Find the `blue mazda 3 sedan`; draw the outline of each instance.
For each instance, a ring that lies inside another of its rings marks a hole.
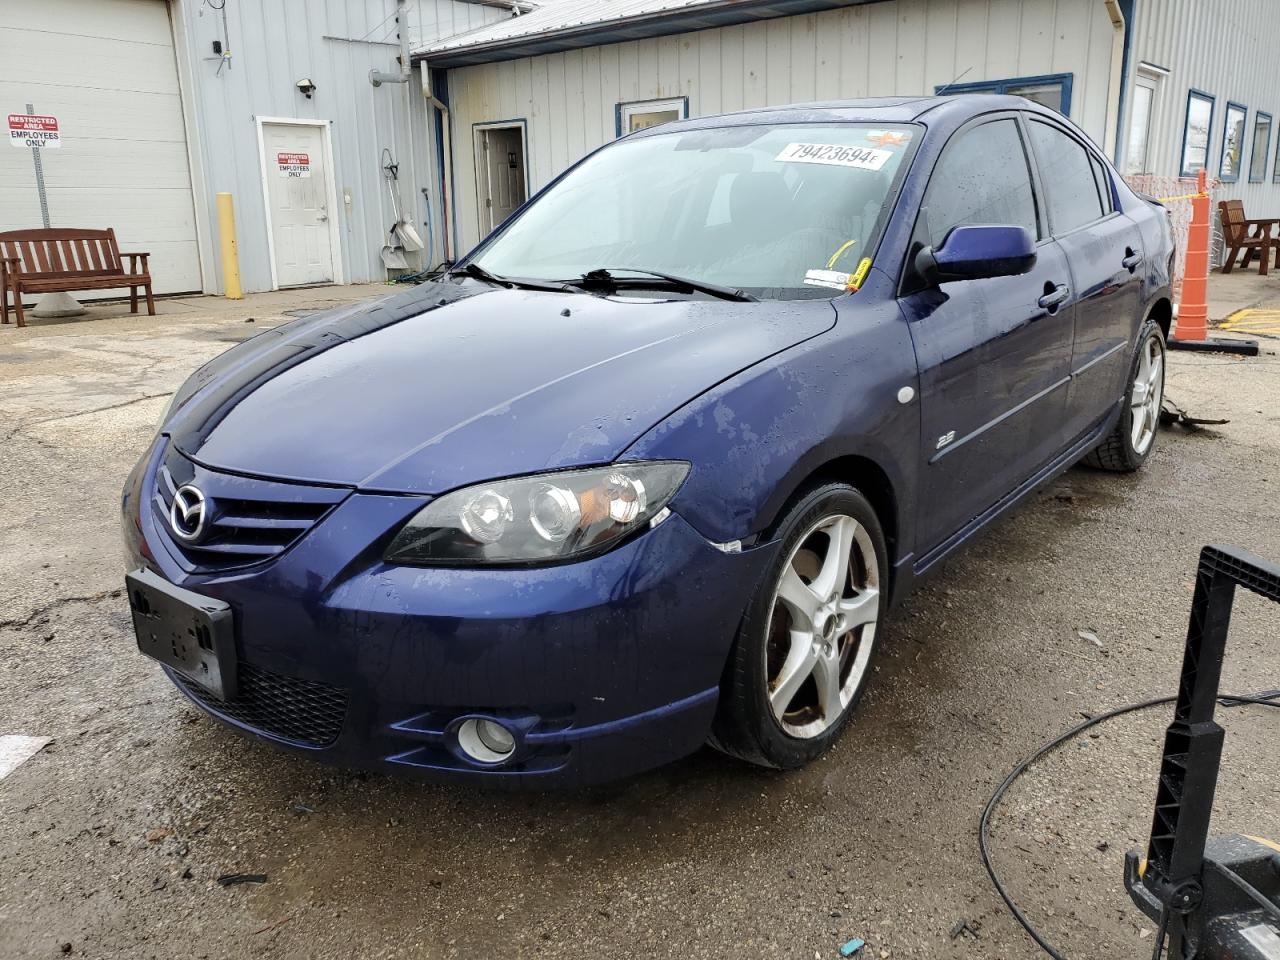
[[[220,721],[304,754],[347,765],[510,786],[575,785],[627,775],[690,753],[706,742],[757,765],[792,769],[821,755],[842,731],[864,690],[891,605],[944,557],[1036,487],[1082,459],[1104,470],[1135,471],[1152,451],[1161,403],[1173,244],[1165,210],[1130,191],[1101,152],[1066,119],[1020,98],[983,96],[811,104],[674,123],[641,131],[591,153],[544,189],[441,278],[379,301],[301,319],[249,339],[199,369],[179,391],[123,492],[128,591],[139,645],[199,707]]]

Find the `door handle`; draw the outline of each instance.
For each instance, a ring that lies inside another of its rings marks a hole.
[[[327,214],[322,213],[317,216],[317,221],[322,222],[327,222],[328,218]]]
[[[1053,285],[1046,282],[1045,292],[1037,301],[1037,305],[1051,313],[1055,313],[1059,305],[1066,301],[1070,294],[1069,288],[1064,284]]]
[[[1126,247],[1126,255],[1122,260],[1122,265],[1132,274],[1141,263],[1143,259],[1142,255],[1135,253],[1130,247]]]

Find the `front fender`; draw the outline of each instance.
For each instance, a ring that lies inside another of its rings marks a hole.
[[[706,537],[717,542],[751,539],[769,528],[801,485],[835,461],[851,456],[872,461],[889,481],[899,513],[894,519],[900,555],[912,550],[920,424],[918,398],[903,404],[898,392],[907,385],[919,396],[915,359],[907,327],[894,301],[863,302],[852,308],[845,297],[836,328],[726,380],[686,405],[638,439],[626,453],[626,459],[683,459],[693,464],[690,474],[671,506]]]

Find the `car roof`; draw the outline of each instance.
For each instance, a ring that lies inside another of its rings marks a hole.
[[[922,120],[927,114],[931,120],[959,122],[977,114],[1000,110],[1033,110],[1037,112],[1049,112],[1040,105],[1021,97],[995,94],[968,94],[959,96],[889,97],[823,101],[754,108],[713,116],[662,124],[660,130],[666,133],[687,129],[754,124],[778,124],[812,122],[855,122],[904,123]]]

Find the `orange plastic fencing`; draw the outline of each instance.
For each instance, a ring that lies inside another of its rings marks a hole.
[[[1131,188],[1138,192],[1159,199],[1169,211],[1176,245],[1173,284],[1175,299],[1181,299],[1183,279],[1186,275],[1186,258],[1188,246],[1188,232],[1191,225],[1193,213],[1193,201],[1199,190],[1199,177],[1193,178],[1142,174],[1128,176],[1124,178]],[[1210,216],[1208,250],[1212,251],[1220,248],[1220,227],[1215,217]],[[1208,209],[1212,211],[1214,207],[1214,191],[1222,184],[1217,180],[1209,180],[1206,184]]]

